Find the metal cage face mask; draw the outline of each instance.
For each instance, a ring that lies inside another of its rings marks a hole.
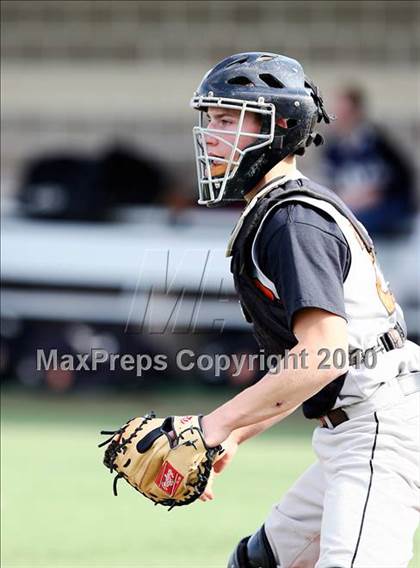
[[[215,205],[223,200],[228,182],[234,178],[245,155],[250,152],[271,144],[274,138],[275,126],[275,106],[270,103],[265,103],[262,99],[257,102],[222,98],[208,96],[210,97],[193,97],[191,104],[192,108],[199,110],[199,124],[193,128],[193,134],[199,193],[198,203],[202,205]],[[235,110],[239,112],[237,121],[231,129],[221,129],[209,128],[207,114],[209,108]],[[263,127],[259,133],[243,131],[244,120],[247,112],[253,113],[261,119],[261,124],[268,124],[268,128]],[[208,143],[209,138],[221,142],[224,149],[224,157],[212,155],[212,150]],[[245,136],[254,140],[244,148],[239,148]]]

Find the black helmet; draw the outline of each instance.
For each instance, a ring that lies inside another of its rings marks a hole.
[[[273,166],[290,154],[302,154],[312,141],[318,146],[323,141],[320,135],[313,132],[316,122],[330,122],[330,118],[324,108],[322,97],[318,89],[305,75],[302,67],[296,60],[277,54],[261,52],[251,52],[233,55],[223,60],[206,73],[191,101],[191,107],[201,111],[199,125],[193,129],[196,155],[200,199],[199,204],[214,205],[224,201],[234,201],[243,200],[245,194],[250,191]],[[225,141],[221,135],[223,131],[205,128],[204,115],[210,107],[234,109],[241,112],[234,144],[227,144],[232,148],[229,160],[210,156],[206,144],[206,135]],[[252,112],[261,116],[261,130],[252,143],[240,150],[238,146],[239,137],[247,134],[241,130],[245,112]],[[286,119],[287,127],[278,126],[278,118]]]

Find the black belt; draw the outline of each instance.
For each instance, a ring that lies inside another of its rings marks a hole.
[[[364,351],[357,349],[349,353],[349,359],[350,365],[352,365],[360,363],[374,351],[383,351],[387,352],[399,348],[403,347],[406,337],[404,331],[401,326],[397,323],[394,328],[383,334],[378,337],[377,345]],[[319,418],[321,427],[333,428],[349,420],[349,418],[346,412],[340,408],[338,408],[331,411],[325,415]]]
[[[349,362],[350,366],[359,365],[374,352],[381,351],[387,352],[402,347],[404,344],[406,337],[405,333],[401,326],[397,323],[394,328],[391,329],[387,332],[379,336],[376,345],[365,350],[357,349],[350,351],[349,356]]]
[[[328,428],[334,428],[344,422],[350,420],[346,412],[340,408],[338,408],[331,411],[324,416],[320,417],[320,423],[321,427]]]

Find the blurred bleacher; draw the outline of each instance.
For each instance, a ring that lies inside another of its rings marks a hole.
[[[4,56],[15,59],[29,59],[33,61],[59,59],[63,61],[110,60],[117,61],[150,60],[171,61],[178,64],[182,61],[216,60],[247,45],[252,49],[252,44],[265,45],[265,50],[293,52],[295,56],[308,64],[323,62],[353,63],[357,61],[375,64],[415,64],[419,56],[418,43],[415,38],[418,30],[419,4],[412,1],[333,2],[329,1],[221,1],[201,2],[179,1],[91,1],[5,0],[2,8],[4,28],[3,44]]]
[[[190,130],[194,117],[188,106],[191,95],[203,74],[214,62],[231,53],[255,49],[284,53],[302,60],[308,73],[322,86],[327,99],[340,82],[356,81],[365,88],[371,102],[373,118],[386,122],[396,139],[414,156],[413,146],[419,129],[418,116],[419,3],[410,1],[363,2],[341,1],[263,1],[259,2],[237,1],[192,2],[188,1],[93,1],[5,0],[2,4],[2,98],[3,150],[2,154],[3,192],[11,192],[21,163],[28,154],[56,147],[79,148],[92,152],[111,138],[129,140],[162,157],[181,176],[194,176]],[[313,175],[316,171],[316,152],[311,152],[306,161],[306,171]]]

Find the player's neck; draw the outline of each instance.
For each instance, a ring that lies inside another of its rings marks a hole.
[[[296,160],[295,156],[289,156],[274,166],[260,181],[253,189],[244,196],[245,200],[248,202],[264,187],[272,180],[278,177],[282,176],[286,176],[291,174],[296,171]]]

